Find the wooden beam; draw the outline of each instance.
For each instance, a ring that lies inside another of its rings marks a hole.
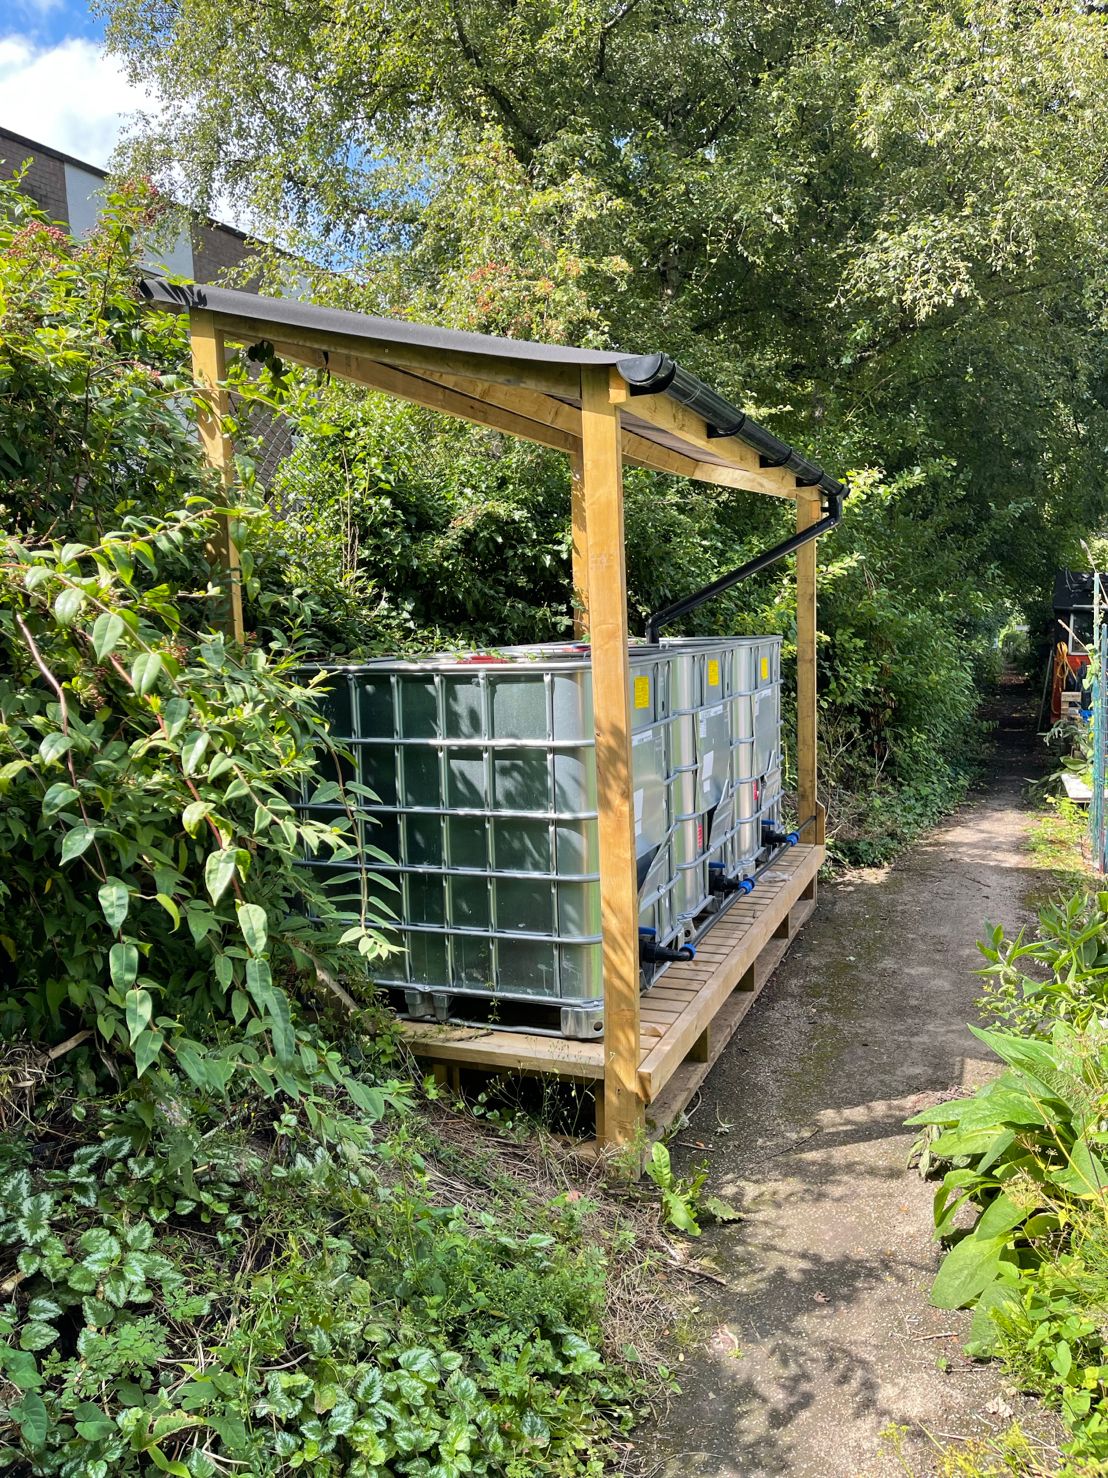
[[[583,459],[582,452],[578,449],[570,453],[571,497],[572,569],[573,619],[574,636],[579,640],[586,639],[590,631],[589,602],[588,540],[585,505]]]
[[[518,387],[488,384],[472,377],[428,371],[426,377],[451,386],[482,400],[526,416],[541,423],[557,427],[580,439],[581,414],[577,407],[555,398]],[[687,478],[716,481],[713,475],[701,476],[697,468],[704,468],[711,475],[716,469],[634,433],[621,425],[624,461],[637,466]],[[727,473],[733,469],[717,469]]]
[[[226,365],[224,340],[210,312],[194,309],[190,314],[190,333],[193,374],[202,396],[202,406],[198,416],[198,430],[206,459],[219,475],[225,493],[229,493],[233,482],[233,448],[223,429],[224,418],[229,412],[229,396],[225,387]],[[230,639],[241,642],[244,637],[241,565],[228,518],[220,515],[215,532],[206,549],[209,562],[218,574],[218,582],[224,591],[220,614],[220,625]]]
[[[628,413],[678,437],[690,445],[726,461],[726,468],[710,462],[697,462],[698,475],[705,480],[721,481],[720,474],[730,469],[749,475],[751,481],[736,485],[747,487],[751,490],[791,498],[806,495],[806,490],[798,490],[795,477],[782,469],[762,468],[757,453],[736,437],[710,437],[704,419],[689,408],[661,394],[631,396],[629,388],[617,371],[613,370],[609,377],[609,393],[613,403],[624,407]]]
[[[484,382],[523,386],[547,395],[561,395],[577,398],[580,372],[577,365],[542,362],[530,363],[492,355],[411,345],[334,332],[281,325],[265,319],[218,313],[214,318],[227,339],[248,344],[264,340],[318,349],[333,355],[344,352],[353,360],[389,365],[419,373],[435,371],[475,377]]]
[[[773,469],[760,472],[747,471],[739,468],[721,466],[713,463],[697,462],[695,473],[696,479],[717,485],[792,500],[798,496],[798,490],[784,488],[776,477]]]
[[[797,752],[798,822],[802,823],[815,816],[814,827],[803,834],[802,840],[821,845],[824,841],[824,813],[818,802],[818,767],[817,754],[818,732],[817,675],[817,541],[813,540],[801,547],[796,556],[797,656]],[[803,532],[820,518],[819,499],[809,496],[797,499],[797,532]]]
[[[577,438],[552,425],[540,423],[490,402],[440,383],[438,379],[413,374],[342,351],[328,353],[293,342],[273,341],[275,350],[280,357],[315,368],[325,368],[333,375],[449,415],[564,452],[572,452],[578,445]]]
[[[605,1014],[604,1133],[609,1145],[642,1141],[646,1113],[638,1085],[640,1006],[638,946],[638,902],[631,775],[628,627],[619,411],[609,398],[607,371],[582,371],[582,480],[586,529],[596,753]]]

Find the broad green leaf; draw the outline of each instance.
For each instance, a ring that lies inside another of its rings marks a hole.
[[[86,598],[82,590],[72,587],[67,587],[60,592],[54,603],[54,614],[59,624],[63,626],[71,625],[79,614],[85,603]]]
[[[256,955],[263,955],[267,947],[268,919],[266,910],[259,905],[250,903],[238,904],[237,911],[238,922],[244,938],[251,951]]]
[[[143,651],[135,658],[131,670],[131,680],[136,693],[140,696],[148,694],[154,686],[163,666],[162,656],[157,651],[147,652]]]
[[[138,1037],[149,1024],[152,1016],[153,1001],[149,993],[145,988],[137,987],[126,991],[126,1019],[130,1040],[130,1044],[133,1048]]]
[[[192,802],[182,810],[182,823],[185,830],[192,836],[197,835],[204,821],[211,813],[211,807],[208,802],[201,800]]]
[[[67,832],[63,838],[60,855],[60,862],[64,865],[80,856],[87,850],[94,840],[96,835],[96,827],[80,824]]]
[[[947,1254],[939,1269],[932,1289],[931,1300],[935,1306],[946,1309],[956,1309],[974,1302],[997,1277],[1008,1238],[1006,1234],[990,1238],[977,1238],[974,1234],[970,1234],[957,1243]]]
[[[139,1078],[154,1064],[165,1042],[162,1033],[155,1029],[148,1029],[141,1033],[134,1044],[134,1052],[137,1074]]]
[[[204,870],[205,884],[213,903],[217,904],[230,885],[235,873],[237,853],[235,848],[225,847],[211,853],[207,857]]]
[[[103,914],[109,926],[113,931],[117,931],[125,920],[129,911],[130,897],[127,885],[121,880],[115,877],[108,877],[98,890],[98,897]]]
[[[39,747],[39,755],[44,764],[49,765],[60,761],[61,757],[73,747],[74,741],[72,737],[55,731],[45,736]]]
[[[22,1437],[30,1448],[35,1449],[42,1447],[46,1440],[49,1429],[49,1422],[46,1407],[41,1397],[34,1391],[25,1391],[17,1405],[11,1409],[10,1413],[19,1426]]]
[[[134,983],[138,975],[139,955],[137,946],[129,942],[120,942],[113,945],[109,952],[109,965],[112,982],[120,992],[126,992]]]
[[[167,913],[173,922],[174,931],[179,927],[181,916],[178,906],[172,897],[162,891],[155,895],[156,900]]]
[[[182,730],[190,715],[191,709],[188,701],[180,696],[174,696],[167,701],[162,711],[162,719],[170,738],[174,738]]]
[[[209,737],[206,732],[199,730],[193,730],[186,736],[181,753],[182,767],[185,774],[192,777],[197,771],[209,744]]]
[[[125,623],[116,612],[102,612],[95,621],[92,630],[92,638],[94,653],[97,661],[102,662],[114,650],[125,631]]]
[[[31,1319],[24,1323],[20,1331],[20,1348],[27,1351],[38,1351],[53,1346],[57,1341],[58,1337],[56,1329],[49,1324],[40,1320]]]
[[[79,797],[78,791],[71,785],[65,782],[58,782],[51,785],[44,794],[42,802],[42,810],[44,815],[53,815],[77,801]]]

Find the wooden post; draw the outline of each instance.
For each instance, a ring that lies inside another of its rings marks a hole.
[[[623,1144],[642,1138],[645,1128],[645,1107],[638,1088],[640,1009],[638,945],[638,901],[631,774],[628,630],[619,408],[610,401],[607,369],[582,371],[582,487],[587,539],[587,564],[595,725],[603,956],[605,1051],[603,1118],[606,1143]]]
[[[574,637],[580,640],[588,638],[589,631],[588,534],[586,525],[583,477],[583,451],[579,449],[570,454],[572,530],[572,572],[574,611]]]
[[[813,540],[801,548],[796,554],[797,658],[797,744],[798,822],[803,823],[810,817],[816,817],[812,827],[801,839],[822,845],[825,839],[825,813],[818,801],[817,778],[817,752],[818,730],[816,651],[817,623],[817,541]],[[820,502],[798,489],[797,506],[797,531],[803,531],[817,521],[820,515]]]
[[[190,333],[194,376],[204,396],[205,406],[198,419],[199,434],[208,463],[218,471],[225,491],[231,489],[233,474],[233,454],[229,440],[223,433],[222,422],[229,409],[229,398],[223,383],[226,377],[225,347],[222,335],[216,328],[213,313],[194,309],[190,314]],[[232,536],[229,519],[220,515],[216,532],[207,548],[208,559],[225,591],[219,624],[228,638],[241,642],[244,636],[240,561]]]

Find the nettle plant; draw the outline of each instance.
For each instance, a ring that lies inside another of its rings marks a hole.
[[[132,517],[93,547],[75,542],[43,552],[9,539],[0,547],[0,1028],[7,1039],[24,1034],[39,1045],[86,1042],[119,1083],[176,1066],[202,1090],[224,1092],[236,1071],[245,1072],[263,1092],[298,1094],[326,1061],[298,1031],[296,999],[327,987],[346,995],[336,976],[366,977],[368,963],[384,952],[374,900],[363,895],[362,923],[347,928],[299,860],[321,854],[342,861],[355,853],[351,827],[304,819],[291,803],[303,787],[318,802],[338,799],[339,783],[321,778],[319,761],[330,745],[310,688],[296,676],[296,654],[234,647],[205,625],[211,591],[163,581],[163,568],[203,570],[202,549],[218,510],[196,497],[183,510],[159,519]],[[355,1099],[362,1089],[333,1065]]]

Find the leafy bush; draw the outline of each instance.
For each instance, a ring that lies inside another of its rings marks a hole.
[[[988,943],[978,945],[989,964],[981,973],[989,983],[980,1003],[983,1009],[1021,1031],[1036,1033],[1049,1032],[1055,1021],[1064,1021],[1080,1029],[1103,1019],[1108,1011],[1108,892],[1080,894],[1042,908],[1033,939],[1028,940],[1024,929],[1010,939],[1001,926],[995,928]]]
[[[1108,1052],[1108,1023],[1104,1015],[1106,895],[1080,896],[1042,910],[1035,939],[1007,939],[999,928],[982,948],[988,960],[985,1007],[1011,1024],[1013,1031],[975,1031],[1009,1066],[969,1098],[935,1106],[907,1122],[928,1127],[922,1161],[925,1171],[937,1160],[947,1167],[935,1199],[935,1235],[950,1245],[934,1283],[932,1300],[943,1308],[974,1307],[969,1353],[1000,1358],[1022,1388],[1036,1393],[1059,1412],[1073,1436],[1067,1450],[1076,1465],[1108,1462]],[[1032,976],[1023,971],[1028,959],[1041,968]]]
[[[640,1382],[630,1369],[602,1358],[606,1253],[588,1227],[588,1205],[550,1204],[525,1193],[474,1214],[430,1196],[424,1144],[406,1143],[402,1124],[376,1145],[321,1147],[313,1132],[248,1088],[230,1120],[181,1081],[169,1081],[153,1126],[132,1106],[43,1104],[36,1131],[7,1136],[0,1151],[0,1256],[13,1271],[0,1302],[0,1469],[73,1478],[143,1478],[152,1471],[202,1478],[236,1467],[258,1478],[309,1472],[322,1478],[458,1478],[464,1475],[598,1474],[605,1470],[605,1433],[625,1425]],[[381,1095],[361,1119],[371,1125],[387,1106]]]
[[[146,313],[135,288],[135,270],[145,237],[156,227],[164,202],[141,181],[129,181],[107,195],[99,227],[79,244],[47,220],[21,190],[18,178],[0,180],[0,526],[18,535],[94,542],[128,510],[156,515],[180,506],[207,486],[189,412],[194,394],[188,364],[186,324],[174,315]]]
[[[297,817],[291,799],[304,787],[323,800],[339,796],[337,782],[320,782],[318,766],[328,741],[311,693],[292,674],[296,655],[234,650],[218,635],[190,630],[183,613],[189,604],[203,612],[203,601],[158,582],[159,558],[197,552],[212,528],[211,510],[202,504],[168,521],[126,520],[126,528],[91,547],[75,543],[42,554],[8,540],[0,567],[0,850],[7,861],[0,883],[5,961],[0,1013],[7,1037],[23,1032],[43,1043],[92,1032],[117,1076],[125,1065],[139,1077],[171,1057],[200,1086],[223,1092],[239,1067],[260,1084],[294,1090],[303,1077],[288,991],[358,960],[352,941],[370,959],[383,948],[369,929],[342,930],[332,905],[297,861],[306,855],[352,856],[350,831]]]

